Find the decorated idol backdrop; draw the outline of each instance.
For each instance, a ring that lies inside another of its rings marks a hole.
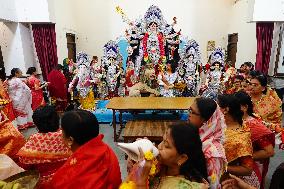
[[[182,34],[181,29],[175,30],[174,27],[178,21],[175,16],[170,23],[166,21],[159,7],[153,5],[148,8],[143,17],[135,20],[130,20],[120,7],[116,7],[117,14],[122,18],[121,22],[125,22],[128,26],[125,29],[125,35],[109,41],[103,47],[103,55],[101,59],[98,63],[92,64],[86,54],[82,53],[77,56],[77,63],[68,64],[74,78],[69,89],[76,89],[83,107],[88,109],[86,103],[96,97],[102,99],[107,99],[119,96],[163,96],[167,97],[190,96],[200,95],[215,98],[221,89],[221,81],[223,77],[224,59],[225,59],[224,52],[219,48],[215,49],[210,57],[210,61],[209,70],[206,71],[207,77],[205,84],[201,86],[201,75],[202,67],[200,49],[198,42]],[[74,64],[75,69],[71,68]]]
[[[104,47],[104,54],[102,60],[103,77],[100,91],[102,98],[110,98],[116,96],[139,96],[147,95],[164,96],[161,92],[165,88],[171,87],[171,96],[193,96],[197,95],[198,91],[199,78],[201,62],[200,50],[197,42],[182,35],[181,30],[177,31],[173,28],[177,21],[175,16],[170,24],[165,20],[161,10],[157,6],[151,5],[142,18],[134,20],[130,20],[120,7],[116,7],[116,10],[122,18],[122,22],[128,23],[124,36],[120,36],[114,41],[110,40]],[[171,64],[171,72],[167,72],[168,68],[167,64]],[[159,75],[162,75],[162,82],[159,81]],[[166,83],[165,86],[161,86],[161,83]]]

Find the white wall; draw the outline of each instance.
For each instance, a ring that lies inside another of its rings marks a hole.
[[[77,28],[75,19],[78,15],[79,13],[74,11],[76,11],[75,3],[73,3],[77,0],[48,0],[51,1],[49,5],[52,10],[51,6],[53,6],[53,10],[50,11],[51,19],[53,14],[54,14],[54,20],[56,23],[56,36],[57,48],[58,62],[62,64],[63,59],[67,57],[68,57],[67,44],[66,33],[72,33],[77,35]],[[88,17],[87,14],[83,14],[87,17]]]
[[[103,52],[102,48],[107,41],[112,40],[124,34],[125,29],[128,27],[122,20],[120,15],[114,10],[118,4],[132,20],[144,15],[149,6],[153,4],[159,6],[167,22],[171,23],[173,17],[177,17],[178,24],[176,26],[177,29],[182,29],[182,34],[194,39],[200,44],[203,64],[207,61],[206,47],[209,40],[215,40],[217,46],[227,48],[227,37],[229,33],[239,33],[239,37],[237,57],[237,67],[244,61],[255,61],[256,42],[255,37],[255,24],[251,24],[247,23],[248,7],[248,0],[241,0],[234,4],[234,0],[204,0],[200,1],[192,0],[180,0],[176,3],[171,0],[145,0],[141,1],[137,0],[103,0],[38,0],[0,0],[5,3],[0,8],[0,19],[3,18],[12,20],[16,18],[23,21],[43,22],[48,21],[56,23],[56,30],[58,54],[58,60],[60,64],[64,58],[68,56],[67,47],[66,33],[74,33],[77,37],[77,51],[86,51],[88,54],[102,56]]]
[[[77,51],[84,51],[91,55],[97,55],[101,57],[103,53],[102,47],[110,40],[113,40],[120,35],[122,35],[125,29],[122,22],[118,23],[123,27],[114,28],[115,20],[114,22],[115,17],[113,17],[113,13],[115,13],[115,6],[111,6],[111,0],[103,0],[105,1],[97,0],[82,0],[78,1],[75,1],[75,7],[76,15],[75,20],[77,25],[78,31],[77,35],[79,39],[76,41],[77,45]],[[133,3],[130,0],[129,3]],[[120,15],[115,15],[118,17]]]
[[[48,5],[48,1],[46,0],[13,0],[16,2],[17,16],[17,21],[20,22],[50,22],[50,19]],[[12,0],[6,0],[9,1],[14,1]],[[60,1],[62,0],[58,0]]]
[[[14,0],[0,0],[0,22],[2,18],[2,20],[11,21],[16,21],[17,19],[17,14],[16,5]]]
[[[9,75],[11,68],[18,67],[25,73],[28,67],[33,66],[37,67],[39,72],[41,73],[38,61],[37,61],[33,46],[33,41],[30,28],[28,23],[35,22],[51,22],[52,15],[48,12],[50,11],[49,0],[0,0],[0,22],[0,31],[0,43],[3,55],[4,62],[7,74]]]
[[[24,65],[26,69],[32,66],[34,66],[37,68],[37,72],[40,73],[41,73],[39,64],[36,60],[35,53],[34,54],[35,50],[34,45],[31,33],[30,26],[29,24],[19,24],[20,33],[21,37],[23,54],[24,58],[24,61],[25,65]]]
[[[233,6],[229,23],[228,33],[238,33],[238,41],[236,67],[239,68],[242,63],[246,61],[251,61],[249,62],[255,63],[256,57],[257,44],[256,41],[256,23],[249,23],[249,3],[250,0],[241,0],[234,4]]]
[[[0,28],[1,34],[0,43],[3,55],[4,64],[6,69],[6,72],[9,76],[10,70],[14,67],[18,67],[23,70],[24,68],[25,70],[24,63],[24,58],[21,45],[21,39],[19,25],[18,23],[5,23],[1,22],[0,24]]]
[[[263,21],[271,21],[273,22],[284,21],[284,1],[282,0],[254,0],[254,8],[252,21],[254,22]]]
[[[49,9],[48,5],[50,0],[0,0],[0,19],[8,21],[19,22],[51,22],[51,21],[49,13]]]
[[[25,73],[28,67],[36,65],[35,64],[35,60],[32,47],[31,39],[29,31],[29,27],[25,25],[16,23],[8,22],[2,23],[4,22],[0,22],[0,32],[1,30],[0,37],[0,45],[2,50],[4,63],[6,70],[7,75],[9,75],[11,69],[15,67],[19,68]]]
[[[203,62],[207,61],[206,48],[208,40],[215,40],[217,45],[226,48],[227,44],[228,26],[232,5],[232,1],[224,0],[204,0],[200,1],[192,0],[179,0],[178,2],[174,2],[171,0],[145,0],[141,1],[135,0],[130,1],[128,0],[106,0],[102,1],[98,0],[80,0],[75,3],[75,7],[78,12],[75,18],[78,30],[78,50],[84,50],[89,54],[102,56],[103,52],[102,48],[105,43],[110,40],[123,35],[127,25],[122,20],[120,15],[115,11],[115,7],[119,5],[129,17],[129,18],[133,20],[141,16],[143,17],[149,6],[153,4],[159,6],[168,23],[172,23],[172,18],[176,16],[178,23],[176,27],[182,29],[182,34],[194,39],[200,44],[203,58]]]

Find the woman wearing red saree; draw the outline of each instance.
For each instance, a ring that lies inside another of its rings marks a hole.
[[[253,165],[253,170],[259,180],[253,180],[249,178],[245,177],[245,181],[254,186],[261,186],[261,189],[263,189],[264,185],[265,177],[267,173],[269,164],[269,158],[273,156],[274,154],[275,138],[275,134],[262,123],[261,119],[257,118],[253,113],[253,105],[250,97],[247,93],[243,92],[239,92],[235,94],[235,95],[241,103],[241,107],[244,114],[243,116],[244,124],[244,128],[250,130],[251,134],[251,138],[253,147],[253,158],[255,161]]]
[[[36,74],[36,69],[37,68],[33,67],[28,68],[26,75],[27,74],[31,75],[27,80],[27,84],[31,90],[32,94],[32,110],[34,111],[40,106],[46,105],[44,100],[42,88],[46,87],[49,84],[47,83],[41,86],[41,84],[40,80],[36,77],[37,73]]]
[[[121,183],[121,175],[117,157],[110,147],[102,141],[103,135],[99,133],[99,125],[95,115],[88,111],[82,110],[78,110],[65,113],[62,118],[61,123],[63,131],[63,135],[65,142],[71,149],[73,153],[66,162],[54,175],[51,184],[54,189],[96,189],[117,189]]]
[[[282,109],[281,107],[282,103],[281,101],[275,92],[267,87],[267,77],[258,72],[256,72],[251,76],[249,94],[251,97],[253,104],[253,108],[254,112],[262,118],[264,124],[273,131],[277,132],[277,133],[282,131],[284,129],[281,127],[282,117]]]
[[[50,106],[44,106],[36,110],[33,115],[33,120],[39,132],[35,134],[31,135],[26,144],[20,150],[17,155],[18,155],[20,164],[24,169],[35,169],[39,171],[40,175],[40,183],[38,189],[50,189],[50,181],[55,172],[62,166],[71,154],[71,152],[68,147],[64,143],[62,137],[62,132],[59,128],[59,117],[56,112],[54,107]]]
[[[253,161],[252,154],[253,156],[253,151],[250,132],[243,129],[242,125],[243,125],[242,117],[243,115],[240,104],[237,98],[233,95],[219,95],[218,98],[218,103],[224,115],[227,128],[225,132],[225,136],[226,136],[224,145],[227,161],[228,161],[227,172],[228,173],[238,176],[251,176],[253,168]],[[223,175],[223,179],[228,179],[228,174]]]
[[[58,111],[64,111],[67,105],[67,81],[63,73],[62,74],[62,69],[63,69],[62,65],[58,64],[48,75],[48,82],[50,82],[49,86],[49,90],[51,98],[54,100],[55,100],[56,107]]]

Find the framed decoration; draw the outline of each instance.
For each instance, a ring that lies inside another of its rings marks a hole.
[[[216,46],[215,41],[208,41],[207,46],[207,51],[211,51],[210,52],[214,50],[215,48],[215,44]]]

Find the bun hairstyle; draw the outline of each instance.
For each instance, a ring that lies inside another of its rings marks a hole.
[[[8,76],[8,80],[9,80],[16,76],[16,72],[17,73],[21,70],[18,68],[13,68],[11,71],[11,73],[9,77]]]
[[[251,98],[247,93],[243,91],[240,91],[234,94],[237,99],[239,100],[241,106],[242,105],[247,106],[248,110],[247,108],[247,114],[252,117],[255,117],[253,113],[253,104]]]
[[[221,108],[229,108],[228,114],[232,116],[232,118],[236,121],[241,125],[243,124],[243,119],[242,121],[243,113],[241,110],[241,106],[239,101],[235,95],[227,94],[225,95],[219,95],[218,98],[218,103]]]
[[[26,73],[27,74],[32,75],[35,71],[36,73],[36,68],[34,67],[29,67]]]

